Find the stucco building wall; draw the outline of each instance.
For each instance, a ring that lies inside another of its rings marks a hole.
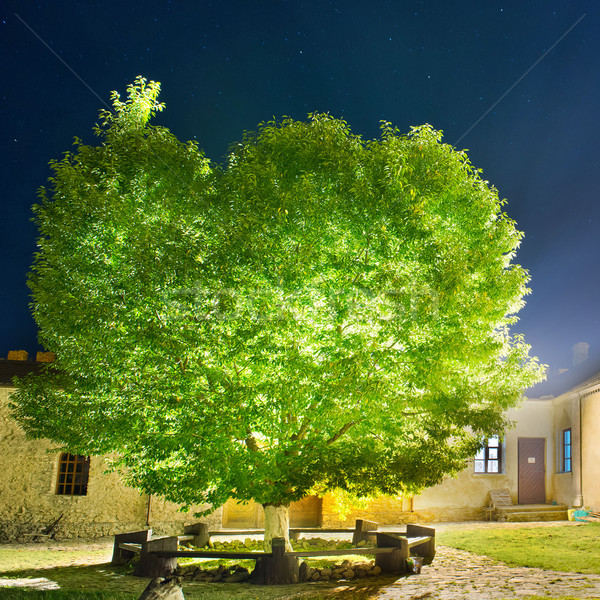
[[[581,414],[582,430],[581,453],[582,494],[586,506],[600,508],[600,390],[596,390],[589,394],[584,394],[581,400]]]
[[[553,429],[552,441],[554,450],[554,461],[551,467],[553,483],[554,499],[559,503],[572,506],[575,497],[578,493],[576,484],[579,479],[579,463],[578,459],[579,453],[579,398],[577,394],[568,394],[548,401],[553,407],[552,423]],[[573,444],[572,449],[572,471],[562,472],[561,432],[566,429],[571,429],[572,440]]]

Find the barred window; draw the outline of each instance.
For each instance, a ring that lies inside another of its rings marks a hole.
[[[58,495],[87,495],[87,488],[89,475],[90,457],[79,455],[75,455],[68,453],[64,453],[60,456],[59,463],[59,469],[56,493]]]
[[[475,456],[474,465],[474,473],[502,473],[502,446],[498,436],[494,436],[486,440],[486,444],[481,448]]]

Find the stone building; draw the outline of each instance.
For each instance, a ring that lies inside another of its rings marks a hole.
[[[499,438],[493,438],[456,478],[448,479],[413,498],[387,497],[351,509],[342,517],[335,496],[309,497],[291,506],[291,526],[339,526],[352,523],[355,518],[365,518],[384,524],[415,522],[475,520],[485,518],[491,490],[508,489],[514,503],[522,505],[545,505],[551,512],[540,518],[566,518],[566,508],[581,507],[600,508],[600,446],[595,439],[600,427],[600,368],[587,359],[528,391],[521,406],[511,411],[509,417],[515,424]],[[27,353],[9,353],[8,360],[0,360],[0,470],[4,475],[0,484],[0,540],[13,539],[25,533],[34,533],[59,518],[61,535],[93,537],[152,527],[156,532],[173,533],[181,531],[184,524],[196,521],[192,513],[181,513],[175,504],[142,494],[123,485],[116,473],[107,473],[103,457],[77,457],[57,451],[50,442],[27,439],[18,424],[11,418],[8,407],[13,377],[37,369],[41,362],[51,360],[50,356],[39,353],[35,362],[27,360]],[[206,520],[214,527],[259,527],[263,524],[262,507],[253,503],[241,504],[231,500],[212,512]]]
[[[53,358],[45,353],[38,353],[36,362],[28,361],[26,351],[10,352],[7,360],[0,360],[0,471],[3,475],[0,485],[0,540],[11,540],[28,533],[36,533],[60,518],[60,532],[62,536],[96,537],[126,531],[133,531],[152,527],[156,532],[175,533],[182,531],[184,525],[198,520],[190,513],[181,513],[177,505],[138,492],[123,485],[116,473],[106,473],[107,465],[101,457],[77,457],[54,450],[51,442],[27,439],[22,429],[10,415],[8,406],[10,393],[14,389],[12,379],[37,369],[42,362],[47,362]],[[216,509],[208,520],[213,525],[221,523],[222,509]]]

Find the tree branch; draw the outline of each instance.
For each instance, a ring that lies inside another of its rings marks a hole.
[[[356,424],[356,421],[352,421],[347,423],[337,432],[337,433],[328,440],[327,440],[326,444],[329,445],[335,442],[336,441],[347,432],[350,428]]]
[[[316,407],[316,402],[313,401],[308,408],[298,433],[293,434],[290,439],[293,441],[303,440],[309,427],[312,421],[309,417],[312,413]]]
[[[421,411],[400,411],[399,415],[406,416],[421,416],[429,414],[429,411],[423,410]]]
[[[246,445],[250,451],[257,452],[259,451],[259,447],[253,435],[249,432],[247,437],[245,440]]]
[[[187,357],[183,360],[179,359],[178,362],[181,372],[185,375],[188,362],[189,359]]]

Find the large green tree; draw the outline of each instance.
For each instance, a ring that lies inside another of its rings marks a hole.
[[[496,190],[483,180],[464,154],[441,142],[440,133],[425,125],[405,135],[383,122],[380,140],[366,141],[351,133],[345,122],[319,113],[302,122],[289,119],[263,124],[232,147],[225,167],[213,166],[194,143],[181,144],[167,129],[148,124],[158,109],[159,84],[138,78],[123,102],[113,93],[114,111],[102,111],[98,147],[80,144],[52,166],[54,174],[35,209],[40,245],[29,279],[41,343],[58,356],[54,366],[21,381],[13,407],[26,431],[81,454],[112,454],[129,484],[185,505],[254,499],[265,507],[267,538],[286,532],[287,505],[311,492],[341,489],[357,494],[414,492],[462,469],[483,438],[505,427],[505,411],[519,400],[522,389],[538,379],[541,369],[521,338],[508,332],[527,292],[527,271],[512,262],[522,236],[504,213]]]

